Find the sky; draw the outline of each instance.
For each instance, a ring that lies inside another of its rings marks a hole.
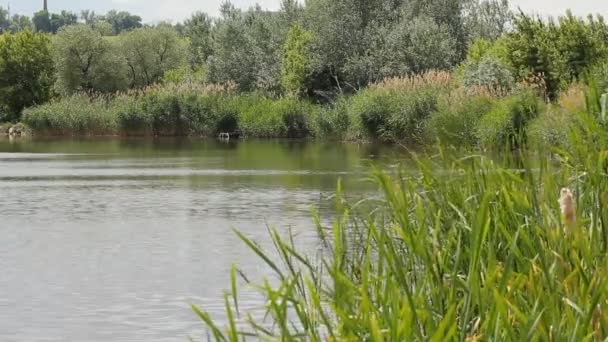
[[[82,9],[90,9],[102,14],[111,9],[124,10],[140,15],[145,22],[153,22],[163,20],[174,22],[182,21],[195,11],[203,11],[214,15],[218,15],[219,7],[223,0],[48,0],[50,12],[57,12],[64,9],[79,13]],[[532,12],[544,15],[550,15],[554,16],[565,13],[566,9],[571,9],[575,14],[584,16],[590,13],[599,13],[608,18],[608,0],[509,0],[515,10],[519,7],[526,12]],[[5,7],[10,3],[11,13],[17,13],[29,15],[42,8],[43,0],[0,0],[0,6]],[[258,2],[265,9],[279,9],[280,0],[231,0],[235,5],[242,8],[247,8]]]

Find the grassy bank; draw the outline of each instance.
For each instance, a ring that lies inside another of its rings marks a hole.
[[[573,152],[543,153],[510,155],[501,166],[482,156],[454,159],[452,151],[440,151],[435,157],[418,162],[418,172],[396,175],[375,172],[373,178],[378,187],[379,198],[353,204],[346,200],[339,187],[336,202],[337,218],[331,227],[317,226],[322,249],[310,256],[297,250],[293,237],[271,230],[275,250],[263,251],[250,239],[239,233],[242,240],[275,272],[268,282],[244,285],[258,289],[266,300],[266,321],[255,320],[239,309],[239,284],[246,284],[234,272],[231,290],[226,293],[227,324],[216,324],[204,309],[194,308],[216,339],[235,341],[249,337],[264,339],[326,341],[352,340],[373,341],[451,340],[468,341],[491,340],[601,340],[608,335],[608,199],[606,134],[589,115],[575,115],[594,136],[594,143],[581,139],[573,145]],[[573,204],[563,187],[569,188],[574,193]]]
[[[144,90],[109,96],[92,97],[84,95],[76,95],[25,110],[22,120],[39,134],[62,135],[144,135],[167,136],[214,136],[221,132],[240,131],[248,137],[287,138],[315,137],[323,138],[421,142],[425,137],[425,123],[439,108],[439,101],[443,94],[450,92],[453,87],[450,73],[432,73],[406,78],[390,79],[370,87],[355,95],[339,98],[333,105],[323,106],[294,98],[270,98],[257,93],[238,94],[228,86],[172,85],[153,87]]]
[[[312,129],[312,121],[315,116],[316,107],[306,102],[290,98],[270,99],[258,94],[237,95],[229,87],[189,85],[168,85],[148,88],[144,90],[109,96],[91,97],[84,95],[76,95],[23,111],[23,120],[39,134],[58,135],[138,135],[161,136],[215,136],[221,132],[233,132],[239,130],[245,135],[253,137],[296,138],[310,136]]]
[[[369,140],[415,144],[433,144],[438,141],[447,145],[488,148],[518,147],[531,140],[536,143],[570,145],[568,132],[578,126],[575,115],[585,111],[590,97],[599,98],[602,92],[598,82],[573,84],[548,106],[543,91],[523,83],[509,90],[463,85],[448,72],[430,72],[416,76],[387,79],[364,89],[353,95],[343,95],[327,106],[291,97],[271,98],[258,93],[238,93],[230,86],[184,84],[159,86],[112,96],[97,96],[75,95],[25,110],[22,120],[38,134],[57,135],[133,135],[156,136],[215,136],[221,132],[241,132],[247,137],[270,138],[308,138],[351,140]]]

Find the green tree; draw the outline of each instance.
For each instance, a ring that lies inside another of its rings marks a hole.
[[[78,23],[78,16],[74,13],[65,10],[58,14],[52,14],[50,18],[51,33],[57,33],[60,28],[67,26],[74,25]]]
[[[9,27],[10,32],[14,33],[26,30],[34,30],[34,26],[30,18],[27,16],[15,14],[11,19],[10,28]]]
[[[195,12],[189,19],[185,21],[184,26],[185,35],[189,38],[190,59],[192,66],[202,66],[213,53],[213,42],[212,37],[213,21],[211,17],[205,13],[199,12]]]
[[[142,27],[142,17],[138,16],[125,11],[121,11],[111,10],[102,19],[112,25],[112,30],[114,35],[117,35],[125,31],[128,31]]]
[[[311,71],[310,44],[314,38],[311,33],[306,31],[298,22],[291,27],[288,33],[284,49],[284,56],[282,68],[282,84],[283,88],[288,94],[296,96],[302,93],[305,87],[305,83]]]
[[[431,18],[437,25],[448,32],[451,37],[455,39],[458,52],[458,56],[459,60],[464,59],[469,40],[466,25],[466,21],[465,17],[466,11],[466,5],[469,0],[412,0],[404,3],[404,19],[409,22],[415,18],[423,16]]]
[[[36,12],[32,20],[36,31],[41,32],[52,33],[51,17],[49,12],[45,10],[37,12]]]
[[[93,26],[102,20],[101,19],[95,12],[96,11],[86,10],[82,10],[80,16],[80,17],[84,23],[88,25]]]
[[[571,82],[579,78],[590,67],[608,57],[606,39],[608,29],[601,18],[595,19],[591,17],[586,20],[575,17],[569,12],[564,16],[560,17],[557,22],[553,20],[547,21],[539,17],[533,17],[521,13],[515,19],[515,29],[506,40],[510,65],[514,67],[519,79],[527,79],[533,77],[542,77],[546,86],[547,94],[551,99],[556,98],[559,92]]]
[[[187,48],[185,43],[174,29],[166,26],[152,28],[141,28],[122,34],[119,41],[121,47],[122,55],[126,61],[128,68],[128,73],[131,87],[145,87],[160,82],[167,71],[180,68],[186,64]]]
[[[10,24],[11,24],[8,10],[0,6],[0,33],[2,33],[10,31]]]
[[[468,40],[473,41],[476,39],[485,39],[493,41],[505,34],[512,22],[513,14],[510,9],[508,0],[486,0],[482,1],[474,0],[470,0],[465,4],[464,11],[464,22],[468,35]]]
[[[365,22],[368,17],[369,13],[362,10],[357,6],[358,0],[312,0],[306,3],[306,19],[309,29],[314,37],[312,48],[314,77],[313,82],[315,88],[319,90],[327,90],[327,86],[343,91],[344,87],[355,88],[357,84],[366,82],[358,77],[359,73],[353,73],[348,66],[349,59],[365,54]]]
[[[281,63],[283,55],[283,46],[289,26],[284,26],[286,22],[281,14],[262,10],[259,6],[252,8],[245,12],[237,9],[230,3],[226,2],[222,5],[221,16],[215,23],[213,31],[213,55],[208,58],[206,76],[208,81],[221,83],[229,81],[235,82],[241,90],[247,91],[256,89],[275,94],[281,91]]]
[[[12,121],[18,120],[22,110],[27,107],[46,102],[49,98],[53,80],[53,63],[50,52],[50,40],[47,35],[28,31],[23,31],[15,34],[3,34],[0,38],[0,102],[4,116],[0,121],[8,120]]]
[[[118,55],[119,48],[105,38],[96,30],[84,24],[61,27],[53,42],[53,55],[57,73],[56,89],[63,94],[70,94],[81,91],[94,92],[109,92],[126,89],[127,83],[124,59]]]
[[[602,17],[595,18],[590,15],[586,21],[576,17],[569,10],[566,15],[558,18],[558,27],[553,25],[549,28],[555,31],[556,40],[555,42],[558,50],[567,64],[569,79],[577,79],[591,66],[608,58],[608,41],[604,40],[608,29]]]

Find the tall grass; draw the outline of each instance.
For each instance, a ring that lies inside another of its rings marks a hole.
[[[322,254],[309,255],[299,250],[292,235],[270,230],[274,251],[263,250],[252,240],[238,231],[239,236],[274,273],[262,284],[250,284],[265,297],[266,319],[257,320],[239,309],[237,278],[233,270],[231,289],[225,297],[228,325],[218,325],[209,314],[199,308],[194,309],[216,340],[237,341],[250,337],[263,340],[358,341],[451,341],[511,340],[540,341],[601,341],[608,337],[608,209],[608,134],[589,104],[594,99],[588,95],[586,111],[569,113],[575,117],[581,130],[568,132],[571,148],[529,151],[507,152],[498,161],[477,154],[457,159],[451,150],[440,149],[433,157],[415,158],[416,170],[390,175],[376,169],[372,178],[378,187],[379,197],[350,204],[338,185],[336,198],[336,218],[331,227],[322,226],[320,217],[314,216]],[[527,116],[531,112],[510,97],[499,104],[503,111]]]
[[[119,125],[116,114],[108,104],[106,97],[97,97],[91,98],[85,95],[75,95],[62,99],[53,101],[41,106],[24,110],[23,121],[38,133],[57,135],[107,135],[116,134],[119,129]]]
[[[319,240],[325,247],[321,260],[298,251],[291,236],[283,237],[276,231],[270,231],[276,250],[271,253],[261,250],[255,242],[238,232],[242,240],[272,269],[277,281],[254,285],[266,299],[267,320],[258,321],[239,310],[236,276],[226,298],[227,326],[219,326],[202,310],[194,308],[217,340],[237,341],[248,337],[275,340],[335,341],[339,340],[386,341],[429,340],[433,341],[516,340],[571,341],[600,340],[608,336],[608,217],[608,183],[605,169],[607,153],[580,145],[587,153],[580,163],[565,162],[557,166],[542,155],[522,155],[517,169],[500,166],[488,158],[476,156],[455,160],[442,151],[432,160],[418,161],[417,173],[392,176],[376,171],[373,176],[381,194],[381,199],[352,205],[345,201],[338,187],[337,210],[339,216],[329,228],[321,226],[317,217]],[[565,230],[559,203],[561,187],[570,187],[575,195],[578,219],[571,230]],[[364,206],[376,208],[371,213]]]
[[[426,135],[426,140],[432,142],[437,140],[446,145],[470,147],[476,146],[478,142],[477,127],[479,120],[485,115],[490,112],[493,106],[499,99],[490,93],[483,91],[479,91],[471,92],[463,88],[459,88],[439,98],[438,107],[437,111],[431,114],[425,127]]]
[[[23,121],[30,125],[37,133],[57,135],[120,135],[189,136],[214,136],[221,132],[233,132],[239,130],[246,135],[253,137],[289,138],[306,137],[312,134],[312,121],[315,116],[316,107],[304,101],[290,98],[273,99],[257,94],[235,94],[233,86],[182,84],[170,84],[162,86],[154,86],[141,90],[101,97],[77,95],[25,110],[23,114]]]
[[[424,125],[428,117],[437,110],[438,99],[441,94],[448,92],[452,84],[451,79],[451,74],[446,72],[429,72],[424,74],[406,77],[388,79],[364,89],[349,100],[347,110],[352,126],[350,130],[351,137],[390,141],[422,142]]]

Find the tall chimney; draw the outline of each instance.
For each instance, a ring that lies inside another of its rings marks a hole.
[[[48,7],[47,0],[44,0],[44,11],[48,11]]]

